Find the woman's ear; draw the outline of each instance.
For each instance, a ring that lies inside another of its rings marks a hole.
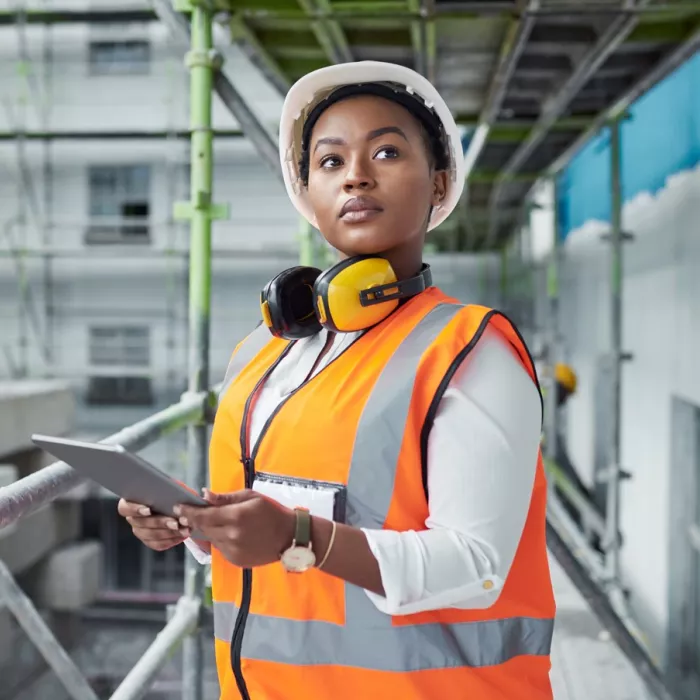
[[[433,178],[433,189],[431,201],[431,205],[434,207],[440,206],[445,199],[447,187],[447,172],[443,170],[444,171],[435,171]]]

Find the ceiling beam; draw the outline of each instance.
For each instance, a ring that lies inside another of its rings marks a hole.
[[[410,29],[411,41],[413,49],[414,65],[415,70],[421,74],[427,77],[427,58],[426,45],[425,24],[421,16],[422,11],[421,0],[407,0],[408,9],[413,16],[410,22]]]
[[[567,16],[573,18],[584,16],[630,15],[647,16],[662,19],[681,19],[692,15],[698,11],[697,3],[693,0],[682,2],[669,2],[652,6],[634,5],[622,8],[618,5],[596,3],[590,4],[581,0],[572,0],[571,4],[544,5],[532,13],[540,17],[548,17]],[[315,11],[308,16],[312,18],[349,19],[409,19],[417,15],[407,8],[404,0],[400,2],[383,2],[379,0],[363,0],[359,2],[344,2],[334,6],[332,12]],[[476,17],[513,17],[523,13],[518,11],[516,0],[503,2],[442,2],[436,6],[435,14],[440,20],[461,19],[472,19]],[[246,16],[263,20],[267,18],[294,20],[304,17],[303,11],[294,9],[254,9],[249,7],[239,10]]]
[[[481,207],[467,207],[466,214],[468,219],[474,222],[488,222],[490,217],[489,209]],[[516,218],[521,212],[521,207],[510,207],[505,209],[504,210],[504,215],[509,218]]]
[[[232,40],[275,88],[282,95],[286,94],[291,85],[291,81],[275,59],[259,40],[244,18],[237,14],[230,18],[229,25]]]
[[[124,130],[120,131],[114,130],[103,131],[97,130],[82,130],[78,131],[64,130],[43,131],[0,131],[0,141],[13,140],[20,137],[29,140],[154,140],[164,140],[168,138],[189,139],[191,135],[191,130]],[[245,134],[239,129],[219,130],[212,131],[214,138],[242,138]]]
[[[470,179],[470,184],[491,184],[495,182],[499,175],[498,170],[474,170]],[[513,175],[509,182],[526,183],[533,183],[542,177],[544,173],[540,172],[525,172]]]
[[[468,181],[486,143],[493,124],[499,116],[508,85],[518,60],[526,44],[535,22],[533,15],[527,15],[521,18],[511,20],[500,49],[497,65],[491,81],[486,100],[480,116],[478,125],[465,155],[465,176]],[[539,6],[539,0],[520,0],[518,8],[533,10]]]
[[[649,90],[695,54],[700,48],[700,23],[686,40],[686,41],[671,52],[660,62],[649,71],[609,108],[599,115],[582,135],[562,154],[549,167],[546,174],[552,176],[558,174],[593,136],[608,123],[622,116],[633,103]]]
[[[578,130],[590,126],[593,117],[566,117],[559,120],[552,126],[552,130],[567,131]],[[497,121],[492,125],[493,129],[514,130],[519,130],[526,129],[528,133],[537,122],[536,119],[519,118],[521,119],[502,120]],[[455,116],[455,120],[459,125],[472,128],[476,127],[479,123],[478,116],[465,113],[456,112]]]
[[[625,40],[638,24],[639,16],[626,13],[614,17],[600,38],[579,60],[573,72],[562,86],[544,100],[541,112],[536,124],[528,137],[518,148],[503,169],[500,176],[493,189],[490,200],[491,218],[489,235],[485,244],[489,247],[497,233],[499,217],[499,208],[508,177],[524,166],[528,159],[542,142],[553,125],[560,117],[585,84]],[[649,4],[651,0],[639,0],[639,4],[631,0],[625,0],[621,8],[630,10],[636,6],[642,7]]]
[[[223,71],[219,69],[214,72],[213,81],[214,90],[228,110],[238,122],[244,134],[251,142],[278,179],[282,179],[282,172],[280,167],[277,140],[258,119]],[[175,10],[170,0],[152,0],[153,9],[169,30],[173,40],[184,53],[190,51],[190,28],[189,23],[184,16]]]
[[[40,11],[26,10],[26,24],[56,24],[89,23],[93,24],[108,23],[153,22],[158,21],[156,14],[151,9],[74,10],[68,9],[62,10],[61,9]],[[18,11],[0,11],[0,26],[13,24],[17,21]]]
[[[425,22],[426,60],[426,74],[428,79],[431,83],[435,83],[436,79],[437,51],[437,29],[435,19],[429,14]],[[425,0],[426,4],[434,0]]]
[[[319,43],[323,48],[328,58],[331,63],[341,63],[353,61],[353,55],[344,32],[339,22],[335,19],[329,18],[334,12],[329,0],[296,0],[300,6],[309,17],[319,17],[311,20],[311,28]]]
[[[243,17],[263,20],[268,19],[299,20],[316,18],[329,20],[347,18],[356,19],[409,19],[416,15],[405,8],[405,2],[364,1],[356,3],[345,2],[331,11],[314,11],[310,15],[301,10],[286,10],[242,8],[238,13]],[[581,15],[632,14],[657,16],[661,19],[692,17],[698,10],[697,0],[661,3],[646,7],[635,7],[623,10],[609,4],[594,3],[590,4],[577,0],[572,0],[571,4],[543,6],[535,13],[540,16],[566,15],[571,16]],[[77,10],[59,8],[55,10],[38,10],[27,13],[27,24],[117,23],[158,21],[155,13],[147,9]],[[517,13],[515,0],[484,2],[442,2],[435,8],[435,16],[443,20],[472,18],[476,16],[513,16]],[[16,23],[16,11],[3,9],[0,13],[0,26]]]

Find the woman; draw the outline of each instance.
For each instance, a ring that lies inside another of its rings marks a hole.
[[[119,504],[139,539],[156,550],[176,546],[196,531],[210,540],[217,662],[223,699],[354,698],[541,700],[551,698],[549,656],[554,610],[545,543],[546,485],[539,452],[541,400],[534,367],[521,337],[504,317],[483,307],[461,306],[433,286],[422,256],[426,232],[445,219],[460,200],[464,176],[458,129],[438,92],[420,75],[397,65],[368,62],[333,66],[305,76],[288,92],[280,128],[280,154],[287,190],[296,207],[340,254],[343,261],[322,275],[308,269],[285,271],[262,294],[263,324],[238,346],[231,360],[211,439],[209,508],[181,507],[179,521],[150,516],[136,504]],[[185,542],[201,561],[208,544]]]

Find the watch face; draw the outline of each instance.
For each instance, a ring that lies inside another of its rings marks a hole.
[[[315,553],[309,547],[291,547],[282,554],[281,562],[287,571],[295,573],[299,573],[304,572],[313,567],[316,561]]]

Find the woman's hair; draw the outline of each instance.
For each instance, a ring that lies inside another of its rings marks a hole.
[[[298,164],[300,178],[304,186],[308,186],[310,163],[310,155],[311,133],[315,124],[323,112],[331,105],[353,96],[362,95],[375,95],[396,103],[405,108],[417,121],[431,167],[439,171],[449,169],[449,158],[444,130],[438,117],[414,97],[384,84],[370,84],[364,85],[354,85],[341,87],[315,107],[308,116],[303,129],[300,158]]]

